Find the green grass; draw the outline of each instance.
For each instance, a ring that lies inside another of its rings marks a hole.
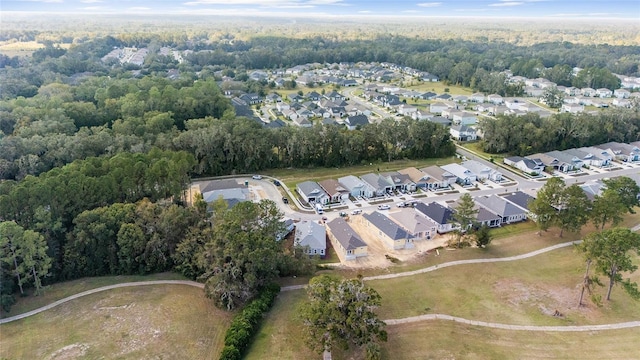
[[[614,290],[612,302],[598,310],[593,305],[584,310],[576,308],[579,292],[577,286],[582,279],[584,268],[584,259],[570,247],[543,254],[529,259],[511,262],[462,265],[414,276],[395,279],[371,281],[367,283],[380,293],[383,303],[378,312],[382,318],[401,318],[431,313],[443,313],[470,319],[512,324],[535,325],[577,325],[619,322],[640,319],[640,305],[619,287]],[[562,318],[550,316],[549,311],[557,310],[566,315]],[[597,287],[596,292],[603,295],[606,289]],[[640,274],[633,274],[632,279],[640,280]]]
[[[39,296],[16,297],[17,302],[11,309],[10,313],[0,312],[2,318],[13,316],[41,307],[63,298],[88,290],[104,286],[128,282],[159,280],[187,280],[185,277],[177,273],[166,272],[144,276],[111,276],[87,278],[53,284],[46,287],[44,293]]]
[[[447,85],[442,82],[425,82],[417,85],[407,86],[406,88],[410,90],[420,91],[429,92],[427,91],[434,92],[440,94],[445,93],[445,88],[449,88],[449,94],[454,95],[471,95],[473,92],[471,88],[463,87],[455,85]]]
[[[75,358],[98,359],[196,359],[215,358],[222,348],[225,332],[230,322],[232,314],[216,309],[199,288],[181,285],[156,285],[112,290],[77,299],[35,316],[0,326],[0,359],[68,359]]]
[[[506,225],[498,228],[494,228],[489,231],[493,239],[503,238],[530,232],[537,231],[537,226],[535,222],[529,220],[529,221]]]
[[[510,331],[478,327],[444,321],[430,321],[420,323],[406,324],[387,327],[389,341],[383,346],[383,359],[413,360],[466,359],[578,359],[582,360],[621,359],[640,359],[640,347],[638,347],[638,329],[610,330],[603,332],[591,332],[569,333]]]
[[[409,167],[415,167],[419,168],[434,165],[442,165],[460,161],[454,157],[448,157],[446,158],[415,160],[398,160],[390,162],[373,162],[370,164],[336,168],[313,168],[303,169],[295,168],[266,170],[264,173],[279,179],[292,189],[295,189],[296,184],[300,182],[309,180],[318,181],[329,179],[336,179],[343,176],[349,175],[353,175],[357,176],[372,172],[378,172],[395,171]]]

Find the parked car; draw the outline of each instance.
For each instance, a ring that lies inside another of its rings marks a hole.
[[[279,186],[281,185],[279,181],[274,179],[273,181],[274,185]]]
[[[347,213],[345,212],[339,212],[339,216],[342,217],[346,217],[347,215]]]
[[[362,213],[362,210],[361,209],[358,209],[354,210],[350,213],[353,215],[357,215]]]
[[[390,206],[385,204],[381,205],[378,205],[378,209],[381,210],[389,210],[390,208]]]
[[[262,178],[262,176],[260,175],[254,175],[251,177],[255,180],[261,180]]]
[[[402,208],[406,206],[405,202],[400,202],[397,204],[397,208],[398,207]]]
[[[284,197],[282,199],[284,203],[284,204],[288,204],[289,203],[288,198]]]

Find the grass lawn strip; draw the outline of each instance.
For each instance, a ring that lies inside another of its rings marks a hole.
[[[224,338],[224,333],[229,324],[232,314],[216,309],[210,301],[203,296],[202,290],[195,287],[167,285],[156,285],[116,289],[87,296],[59,306],[47,312],[17,322],[1,325],[0,358],[15,359],[109,358],[128,359],[155,358],[188,359],[204,359],[220,352]]]

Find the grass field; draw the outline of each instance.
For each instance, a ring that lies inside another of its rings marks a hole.
[[[297,183],[308,180],[319,181],[332,178],[336,179],[343,176],[352,175],[356,176],[372,172],[378,172],[395,171],[409,167],[415,167],[419,168],[434,165],[442,165],[460,161],[454,157],[445,158],[418,160],[398,160],[390,162],[381,161],[365,165],[337,168],[318,168],[302,169],[296,168],[267,170],[263,173],[277,178],[284,182],[288,186],[293,189]]]
[[[112,276],[85,278],[66,282],[56,283],[47,287],[43,294],[36,296],[16,297],[17,302],[11,309],[11,313],[0,312],[2,318],[19,314],[38,308],[74,294],[99,287],[121,283],[129,282],[159,280],[187,280],[185,277],[177,273],[166,272],[162,273],[143,276]]]
[[[407,86],[406,88],[410,90],[421,91],[427,92],[428,91],[433,92],[439,94],[445,93],[445,89],[448,88],[451,95],[470,95],[473,93],[472,89],[455,85],[447,85],[442,82],[424,82],[417,85]]]
[[[0,326],[0,359],[70,359],[74,358],[99,359],[204,359],[217,358],[222,346],[224,335],[232,314],[217,310],[204,295],[202,289],[181,285],[159,285],[111,290],[81,298],[29,318]]]
[[[611,330],[604,332],[562,333],[509,331],[471,326],[444,321],[427,322],[408,324],[386,327],[390,338],[383,348],[383,359],[419,360],[462,359],[583,359],[640,359],[640,349],[638,345],[639,329]]]

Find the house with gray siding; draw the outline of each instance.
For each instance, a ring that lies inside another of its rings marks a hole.
[[[360,177],[364,183],[368,184],[374,191],[374,196],[383,196],[390,192],[394,189],[394,184],[387,180],[382,176],[378,174],[372,173],[368,173]]]
[[[298,247],[303,247],[306,254],[311,256],[316,255],[323,257],[326,255],[326,228],[322,225],[314,221],[301,221],[295,225],[295,230],[294,245]]]
[[[481,196],[474,199],[474,200],[478,205],[487,209],[500,217],[502,224],[507,224],[527,220],[527,211],[524,209],[510,202],[503,198],[496,195],[492,195],[490,196]]]
[[[374,189],[359,178],[353,175],[349,175],[338,179],[339,184],[343,186],[347,190],[351,196],[355,198],[360,197],[365,197],[370,198],[374,196]]]
[[[315,203],[326,204],[330,201],[328,196],[317,182],[309,181],[305,181],[296,185],[296,189],[305,202],[310,204]]]

